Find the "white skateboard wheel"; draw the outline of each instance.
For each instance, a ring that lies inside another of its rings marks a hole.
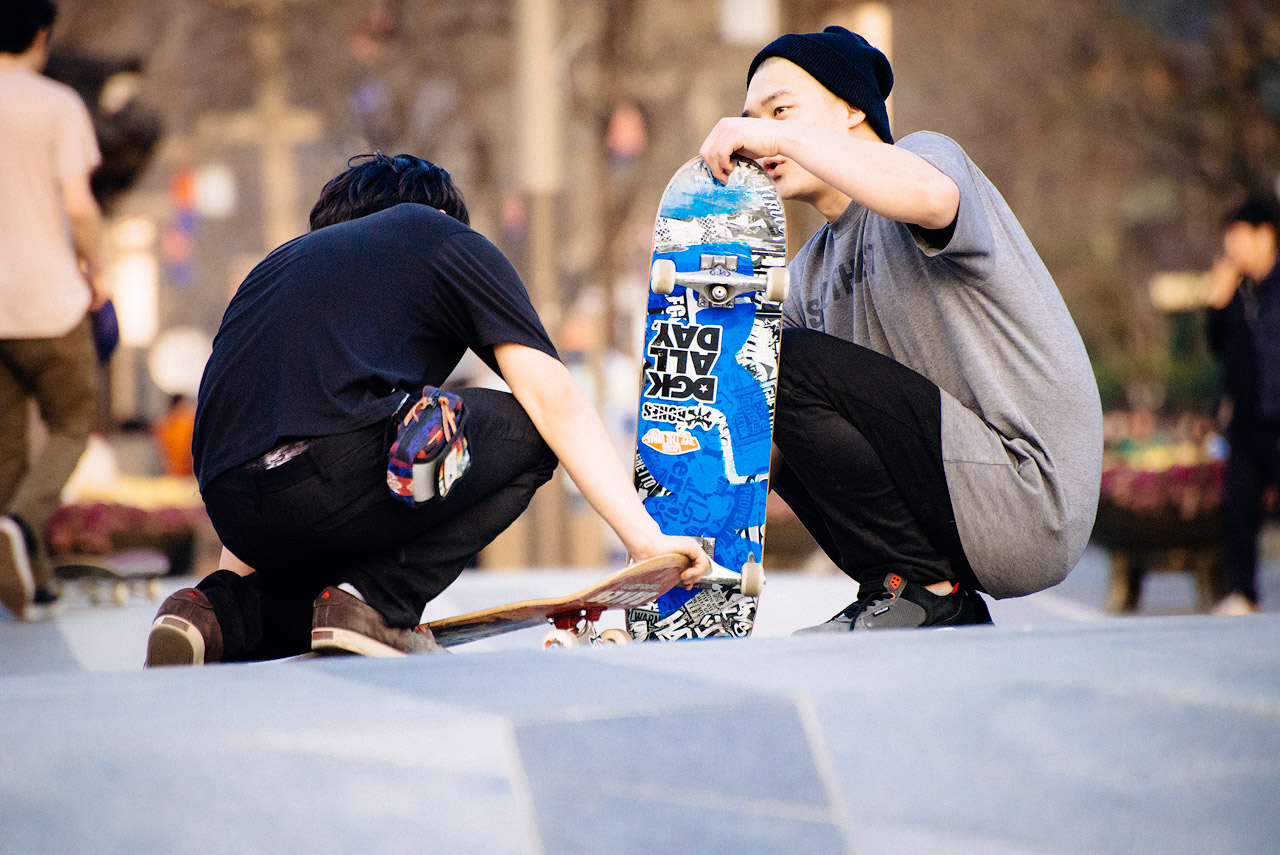
[[[114,601],[117,605],[122,606],[128,602],[130,593],[127,583],[123,582],[117,582],[113,585],[112,592]]]
[[[774,267],[768,269],[766,273],[766,285],[764,293],[764,298],[767,302],[778,303],[784,302],[789,291],[789,270],[785,267]]]
[[[743,595],[750,597],[759,597],[762,592],[764,581],[764,573],[763,566],[752,558],[743,565],[741,577],[741,590]]]
[[[670,259],[658,259],[653,262],[651,270],[651,288],[654,293],[662,295],[668,295],[672,293],[675,284],[676,274],[675,262]]]
[[[629,633],[623,630],[615,628],[610,628],[602,631],[599,636],[599,643],[609,645],[622,645],[631,643],[633,639]]]
[[[572,648],[579,645],[579,637],[573,632],[566,630],[554,629],[544,638],[543,647],[548,649],[553,648]]]

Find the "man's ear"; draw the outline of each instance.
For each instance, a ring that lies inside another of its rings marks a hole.
[[[846,129],[851,131],[865,122],[866,118],[865,112],[845,102],[845,106],[847,114],[846,123]]]

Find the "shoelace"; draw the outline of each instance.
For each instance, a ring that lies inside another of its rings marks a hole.
[[[862,596],[844,610],[841,614],[853,622],[863,613],[874,608],[883,602],[887,602],[892,599],[892,595],[885,589],[876,589]]]

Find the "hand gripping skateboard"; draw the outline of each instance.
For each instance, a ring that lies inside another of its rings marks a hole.
[[[565,597],[521,601],[426,623],[437,643],[447,647],[549,623],[555,626],[543,645],[568,647],[591,643],[623,643],[632,640],[626,632],[614,628],[597,632],[595,625],[605,610],[633,607],[649,602],[676,586],[690,562],[686,556],[673,554],[660,556],[635,564],[598,582],[583,590]]]
[[[700,157],[678,169],[663,194],[655,224],[635,462],[635,482],[647,510],[666,534],[699,537],[712,560],[712,570],[695,591],[675,588],[649,605],[628,611],[628,629],[637,640],[665,640],[748,635],[752,628],[763,577],[762,562],[782,309],[787,289],[785,220],[781,201],[770,178],[753,162],[738,158],[726,184],[717,183]]]

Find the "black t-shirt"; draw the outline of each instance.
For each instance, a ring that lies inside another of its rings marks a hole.
[[[193,438],[195,472],[202,488],[224,471],[273,449],[281,438],[323,436],[356,430],[392,415],[406,392],[443,382],[469,347],[496,372],[493,345],[517,342],[559,358],[512,264],[487,239],[437,210],[419,204],[403,204],[369,216],[320,229],[278,247],[248,275],[227,307],[201,382]]]

